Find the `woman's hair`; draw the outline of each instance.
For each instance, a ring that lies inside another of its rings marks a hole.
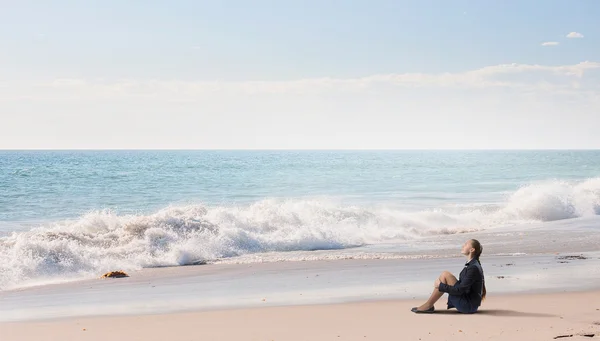
[[[471,239],[471,246],[475,249],[474,253],[474,257],[479,263],[481,266],[480,257],[480,256],[483,250],[483,248],[481,244],[478,240],[474,239]],[[482,285],[483,285],[482,294],[482,300],[484,300],[486,296],[486,291],[485,282],[482,277],[483,282]]]

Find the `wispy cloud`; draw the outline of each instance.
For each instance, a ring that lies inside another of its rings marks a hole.
[[[583,38],[584,36],[583,34],[576,32],[571,32],[565,37],[570,38]]]
[[[582,77],[585,70],[600,69],[600,62],[585,61],[576,64],[568,65],[551,66],[535,64],[519,64],[515,63],[484,67],[478,70],[470,71],[472,73],[484,73],[488,75],[514,73],[520,73],[534,71],[541,71],[558,75],[569,76],[573,76]]]
[[[234,98],[238,96],[266,94],[283,95],[303,95],[346,92],[357,93],[396,89],[400,92],[402,88],[458,88],[469,89],[504,88],[527,92],[553,92],[558,93],[588,91],[599,93],[599,89],[590,85],[595,83],[586,81],[584,73],[600,70],[600,62],[587,61],[576,64],[555,66],[531,64],[500,64],[464,72],[448,73],[402,73],[378,74],[354,78],[334,78],[328,77],[303,79],[284,81],[250,81],[228,82],[221,81],[139,80],[125,80],[103,81],[80,79],[59,79],[49,82],[25,85],[11,91],[13,96],[2,96],[4,100],[9,98],[62,100],[100,98],[108,99],[119,98],[144,98],[193,101],[220,96],[224,98]]]
[[[550,42],[544,42],[540,45],[543,46],[555,46],[559,45],[559,42],[552,41]]]

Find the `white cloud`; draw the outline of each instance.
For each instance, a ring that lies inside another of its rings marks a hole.
[[[570,38],[583,38],[584,36],[583,34],[576,32],[571,32],[565,37]]]
[[[472,73],[482,73],[490,75],[493,74],[520,73],[531,71],[540,71],[567,76],[577,76],[581,77],[586,70],[599,69],[600,67],[600,62],[595,62],[585,61],[577,64],[557,66],[548,66],[536,64],[519,64],[515,63],[509,64],[502,64],[494,66],[485,67],[471,72]]]
[[[0,100],[24,99],[57,100],[116,99],[131,98],[142,98],[154,100],[181,101],[201,101],[216,96],[227,98],[265,94],[284,95],[303,95],[349,93],[353,94],[384,91],[401,91],[400,89],[444,88],[457,89],[476,89],[495,88],[516,89],[520,91],[557,92],[576,92],[584,89],[589,90],[592,82],[585,83],[584,73],[600,69],[600,62],[587,61],[576,64],[555,66],[532,64],[504,64],[490,66],[464,72],[448,73],[402,73],[378,74],[354,78],[334,78],[328,77],[303,79],[284,81],[248,81],[230,82],[220,81],[140,80],[124,80],[104,81],[80,79],[58,79],[48,82],[32,84],[16,84],[8,91],[3,91]]]
[[[600,124],[600,62],[589,61],[564,65],[510,64],[495,65],[463,72],[374,74],[363,77],[345,78],[322,77],[284,81],[229,81],[55,79],[40,83],[17,82],[0,79],[0,148],[252,148],[331,149],[356,148],[600,148],[600,139],[595,128]]]
[[[551,42],[544,42],[540,45],[545,46],[555,46],[559,45],[559,42],[554,42],[555,41]]]
[[[431,74],[423,73],[379,74],[356,78],[314,78],[285,81],[253,81],[231,82],[207,81],[143,81],[127,80],[110,83],[92,83],[81,80],[57,80],[52,82],[52,86],[62,85],[66,87],[93,87],[97,90],[101,90],[119,93],[139,94],[149,92],[160,91],[184,94],[189,94],[234,92],[251,93],[309,93],[329,91],[355,91],[385,85],[409,87],[453,87],[458,86],[472,88],[497,87],[513,87],[534,86],[536,83],[535,74],[553,75],[570,81],[562,84],[560,79],[554,83],[558,86],[568,86],[572,77],[581,78],[586,70],[600,69],[600,62],[593,62],[587,61],[572,65],[550,66],[531,64],[502,64],[459,73],[443,73]],[[520,79],[517,75],[526,75],[525,79]],[[512,75],[517,77],[508,78]]]

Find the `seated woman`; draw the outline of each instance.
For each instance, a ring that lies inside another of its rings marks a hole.
[[[433,313],[435,309],[434,304],[442,297],[444,293],[448,293],[448,309],[455,308],[461,313],[475,313],[485,298],[486,294],[483,271],[479,258],[482,252],[482,247],[479,241],[472,239],[465,242],[462,248],[461,253],[466,256],[468,260],[460,274],[458,280],[450,272],[444,271],[434,283],[434,290],[429,299],[423,305],[411,309],[413,313]]]

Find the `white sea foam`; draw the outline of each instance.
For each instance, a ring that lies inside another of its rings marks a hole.
[[[600,178],[594,178],[582,182],[552,181],[538,183],[523,187],[511,195],[506,206],[501,211],[509,218],[519,218],[527,220],[549,221],[594,215],[600,214]]]
[[[285,200],[263,200],[247,206],[229,207],[212,207],[199,205],[179,207],[169,207],[150,215],[118,215],[108,211],[92,212],[76,220],[59,222],[0,238],[0,288],[4,289],[28,285],[98,276],[104,272],[117,269],[132,270],[146,267],[173,266],[216,261],[244,255],[240,261],[262,261],[259,253],[342,249],[371,244],[402,240],[413,240],[424,236],[480,230],[512,224],[566,219],[600,214],[600,177],[581,182],[549,181],[523,187],[510,195],[505,203],[494,205],[463,205],[414,212],[382,206],[349,206],[330,200],[289,199]],[[316,258],[327,259],[361,257],[371,257],[364,254],[352,256],[343,255],[335,256],[321,252]],[[301,259],[314,259],[304,253]],[[268,259],[280,259],[271,254]],[[373,254],[375,258],[384,256]]]

